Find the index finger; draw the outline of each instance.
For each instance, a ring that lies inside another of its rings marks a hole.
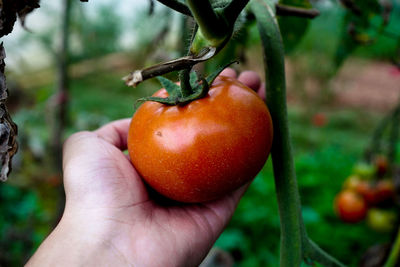
[[[106,141],[124,151],[127,147],[127,138],[129,130],[129,127],[131,119],[122,119],[120,120],[114,121],[103,126],[97,130],[93,132]]]

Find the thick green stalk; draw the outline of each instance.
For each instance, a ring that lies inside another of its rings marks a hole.
[[[223,15],[228,22],[234,24],[242,10],[245,8],[249,1],[250,0],[232,0],[232,1],[223,11]]]
[[[316,261],[328,267],[342,267],[344,265],[318,247],[315,243],[309,239],[302,219],[300,198],[294,164],[291,140],[289,132],[286,98],[285,70],[284,61],[284,51],[283,44],[278,24],[276,20],[273,8],[275,3],[270,0],[252,0],[251,5],[252,10],[256,18],[264,50],[265,77],[267,86],[266,101],[270,111],[274,127],[274,138],[271,152],[273,164],[275,184],[280,216],[281,230],[281,240],[280,263],[280,267],[294,267],[299,266],[303,260]]]
[[[204,37],[212,42],[213,40],[217,40],[225,39],[227,35],[229,29],[228,25],[224,19],[215,12],[209,0],[186,0],[188,6],[194,18],[199,25],[199,29]]]
[[[299,195],[293,160],[293,155],[288,125],[286,98],[285,69],[284,64],[284,52],[283,45],[279,29],[270,2],[263,0],[253,0],[251,7],[257,19],[259,29],[265,53],[264,55],[265,73],[267,88],[267,104],[270,111],[274,126],[274,138],[271,152],[273,164],[276,190],[278,202],[281,225],[281,239],[280,266],[285,267],[293,267],[300,266],[302,259],[302,241],[301,232],[302,224],[300,198]]]
[[[303,243],[305,247],[304,250],[305,255],[303,256],[307,259],[310,259],[319,263],[325,267],[345,267],[345,265],[344,265],[336,259],[324,251],[316,244],[311,240],[307,239],[306,241],[307,243],[305,244]]]
[[[188,16],[192,16],[192,15],[188,7],[184,4],[176,0],[157,0],[157,1],[174,10]]]

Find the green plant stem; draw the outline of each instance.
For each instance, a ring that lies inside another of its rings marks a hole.
[[[374,131],[371,139],[370,144],[366,151],[365,150],[364,157],[365,161],[370,162],[372,161],[374,155],[375,155],[380,152],[381,152],[382,136],[383,136],[385,130],[390,123],[391,121],[391,116],[390,115],[384,117]]]
[[[188,16],[192,16],[192,15],[189,8],[184,4],[178,1],[174,0],[157,0],[157,1],[174,10]]]
[[[276,192],[278,201],[281,227],[281,237],[280,266],[285,267],[291,267],[300,266],[302,260],[301,217],[301,208],[299,195],[293,160],[293,155],[288,125],[286,98],[285,69],[284,66],[284,53],[282,41],[279,29],[274,17],[273,10],[267,1],[263,0],[254,0],[252,3],[252,9],[256,17],[265,53],[264,55],[265,73],[267,88],[267,104],[270,110],[271,115],[274,127],[274,138],[271,152],[274,172]]]
[[[290,5],[276,4],[275,6],[276,10],[276,14],[279,16],[290,16],[308,18],[312,19],[318,16],[319,16],[320,12],[318,10],[314,9],[309,9],[292,6]]]
[[[274,128],[274,138],[271,152],[273,164],[275,184],[279,210],[281,227],[281,239],[280,262],[280,267],[293,267],[300,266],[302,260],[315,260],[327,266],[342,267],[341,263],[323,251],[309,239],[302,219],[300,198],[294,164],[293,155],[288,123],[286,96],[286,90],[284,56],[284,49],[279,27],[274,14],[274,2],[269,0],[252,0],[251,4],[251,8],[256,18],[264,50],[264,57],[266,88],[266,101],[270,111]]]
[[[399,259],[400,249],[400,227],[397,234],[397,235],[392,247],[388,258],[385,264],[384,263],[384,267],[395,267]]]
[[[186,0],[188,6],[194,18],[198,24],[200,30],[204,37],[208,40],[218,40],[226,38],[229,29],[227,24],[225,20],[215,12],[209,0]]]
[[[308,243],[304,249],[304,257],[311,260],[316,261],[321,264],[325,267],[343,267],[345,266],[336,259],[331,256],[324,251],[316,244],[311,240],[307,238],[307,243]]]
[[[232,1],[228,6],[224,8],[223,13],[223,15],[228,22],[228,23],[233,25],[241,12],[246,6],[248,4],[249,0],[232,0]]]

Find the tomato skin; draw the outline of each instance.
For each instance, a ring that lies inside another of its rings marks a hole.
[[[351,190],[344,190],[337,195],[335,199],[335,209],[337,214],[342,221],[349,223],[355,223],[359,222],[364,219],[367,213],[367,204],[363,197]]]
[[[273,131],[271,118],[268,109],[263,101],[254,91],[235,80],[227,77],[219,77],[211,87],[207,97],[193,101],[185,106],[168,106],[154,102],[146,102],[137,110],[132,119],[128,136],[128,148],[131,161],[141,176],[150,186],[163,195],[174,200],[193,203],[209,201],[222,196],[234,190],[254,178],[264,165],[268,157],[272,142]],[[168,93],[162,88],[153,96],[166,97]]]

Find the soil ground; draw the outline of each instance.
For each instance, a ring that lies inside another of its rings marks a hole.
[[[333,81],[334,102],[340,105],[367,109],[372,110],[386,111],[394,107],[400,100],[400,69],[389,63],[383,62],[374,62],[355,59],[351,59],[345,64]]]

